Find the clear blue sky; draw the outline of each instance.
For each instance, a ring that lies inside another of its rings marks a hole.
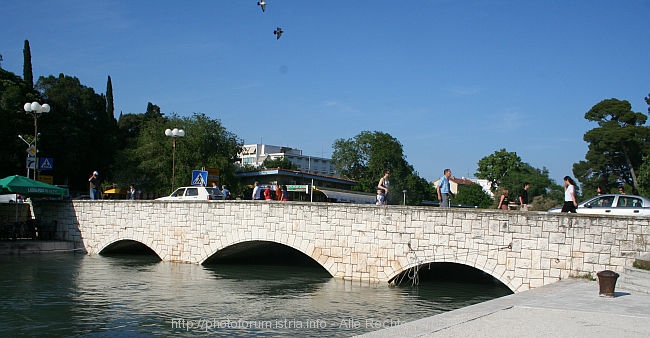
[[[30,40],[34,77],[63,74],[79,77],[82,84],[104,94],[108,75],[112,78],[116,113],[144,113],[148,101],[158,105],[165,114],[189,115],[198,112],[220,120],[226,128],[248,143],[264,143],[299,148],[307,155],[330,157],[335,139],[350,138],[365,130],[387,132],[402,143],[407,160],[425,179],[436,180],[445,168],[451,168],[455,176],[474,176],[478,160],[504,147],[537,168],[548,167],[551,178],[559,182],[564,175],[572,175],[572,164],[583,159],[588,148],[582,135],[597,125],[584,120],[584,113],[603,99],[614,98],[631,101],[634,111],[648,113],[644,99],[650,92],[650,0],[503,1],[411,0],[338,1],[269,0],[264,14],[254,0],[185,1],[68,0],[37,0],[33,1],[3,1],[0,7],[2,68],[22,76],[24,39]],[[278,25],[286,33],[277,41],[273,32]]]

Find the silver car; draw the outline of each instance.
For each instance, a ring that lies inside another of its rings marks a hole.
[[[629,216],[650,216],[650,199],[641,196],[622,194],[608,194],[604,195],[599,195],[583,202],[578,204],[577,213],[588,214],[608,215]],[[557,207],[549,210],[549,212],[561,212],[561,207]]]

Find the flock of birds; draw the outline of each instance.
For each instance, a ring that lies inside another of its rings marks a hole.
[[[279,39],[283,33],[283,30],[279,27],[277,27],[275,31],[274,29],[274,35],[276,35],[276,39]],[[263,12],[265,12],[266,8],[266,2],[265,0],[262,0],[257,2],[258,3],[256,4],[260,6]]]

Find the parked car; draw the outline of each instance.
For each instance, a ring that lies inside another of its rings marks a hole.
[[[177,189],[169,196],[159,198],[156,200],[168,201],[191,200],[224,200],[224,195],[219,188],[208,187],[194,186],[189,186],[187,187],[181,187]]]
[[[650,216],[650,199],[641,196],[621,194],[607,194],[605,195],[599,195],[578,204],[577,213],[588,214],[610,215],[629,216]],[[549,212],[561,212],[561,207],[557,207],[549,210]]]
[[[23,199],[21,195],[19,194],[4,194],[0,195],[0,203],[17,203],[15,202],[22,203],[23,201]]]

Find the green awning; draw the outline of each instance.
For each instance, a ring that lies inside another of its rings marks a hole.
[[[0,190],[3,193],[14,193],[23,195],[29,197],[44,197],[63,196],[68,194],[67,189],[59,187],[42,182],[30,179],[26,177],[17,175],[13,176],[10,176],[0,179]]]

